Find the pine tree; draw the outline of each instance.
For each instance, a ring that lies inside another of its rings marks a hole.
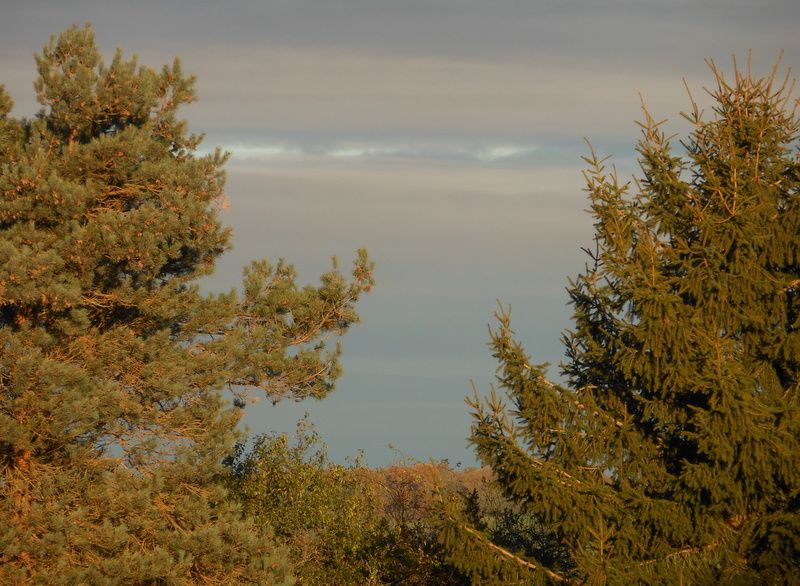
[[[585,270],[567,288],[575,326],[563,336],[567,357],[561,368],[564,385],[546,379],[546,365],[533,365],[511,330],[510,310],[500,309],[490,345],[499,363],[497,379],[508,399],[493,391],[488,399],[472,398],[473,420],[471,440],[481,461],[490,466],[507,494],[550,527],[568,553],[568,559],[551,564],[495,545],[451,509],[445,515],[442,538],[454,562],[471,573],[476,583],[627,584],[778,584],[796,581],[800,558],[800,166],[797,151],[800,125],[790,86],[775,75],[759,78],[737,68],[731,82],[709,61],[715,79],[713,115],[707,120],[695,103],[686,117],[692,128],[676,155],[671,140],[646,109],[638,149],[642,177],[626,184],[593,153],[588,157],[587,188],[595,221],[595,241]]]
[[[77,584],[291,583],[286,553],[242,515],[222,486],[222,459],[233,450],[240,411],[229,399],[242,406],[249,389],[260,388],[270,400],[321,398],[330,392],[339,373],[338,350],[329,343],[358,319],[353,304],[371,285],[371,264],[361,251],[350,282],[335,269],[323,276],[319,286],[298,287],[292,266],[256,261],[245,272],[243,293],[202,294],[196,280],[212,272],[215,260],[229,245],[229,231],[220,224],[226,153],[197,154],[201,137],[190,134],[176,110],[194,99],[193,78],[184,75],[177,60],[159,72],[117,55],[105,66],[89,27],[69,29],[50,42],[36,59],[39,77],[35,87],[42,108],[33,120],[10,117],[11,99],[0,86],[0,484],[0,584],[50,583]]]

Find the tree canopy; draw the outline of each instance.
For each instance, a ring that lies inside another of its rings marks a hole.
[[[219,480],[223,459],[233,449],[240,410],[229,403],[235,397],[240,407],[248,388],[260,388],[270,400],[322,398],[331,391],[339,374],[339,346],[329,344],[359,318],[353,304],[372,286],[371,263],[361,250],[349,280],[336,269],[322,276],[319,286],[299,287],[291,264],[256,261],[245,272],[242,293],[204,294],[197,280],[213,271],[215,260],[229,247],[230,233],[220,222],[219,209],[223,199],[225,153],[198,154],[201,137],[189,133],[177,110],[195,99],[194,78],[184,74],[178,60],[157,72],[117,53],[109,65],[103,63],[89,26],[70,29],[51,40],[37,57],[39,113],[32,119],[11,117],[12,99],[0,88],[0,478],[0,582],[18,584],[52,582],[72,584],[290,582],[285,553],[241,514]]]
[[[717,583],[782,583],[800,567],[800,182],[798,102],[791,97],[791,85],[777,77],[777,68],[764,79],[736,68],[730,81],[710,63],[714,75],[713,114],[707,119],[694,102],[686,118],[692,127],[678,154],[662,125],[645,110],[638,150],[642,176],[626,184],[593,153],[587,159],[586,183],[595,224],[595,239],[586,268],[567,288],[575,326],[563,336],[567,359],[561,366],[563,385],[547,380],[547,364],[533,364],[511,329],[510,310],[500,309],[490,345],[499,363],[497,380],[508,399],[493,391],[488,398],[472,397],[473,422],[471,440],[481,461],[491,467],[508,496],[544,522],[568,556],[537,555],[498,546],[451,509],[445,514],[442,538],[452,560],[480,583],[680,584]]]

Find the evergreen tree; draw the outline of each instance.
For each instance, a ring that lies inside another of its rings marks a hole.
[[[223,196],[225,154],[198,155],[199,137],[188,133],[176,110],[194,99],[193,78],[185,76],[177,61],[158,72],[116,54],[108,67],[101,61],[91,28],[72,28],[52,40],[36,59],[39,76],[35,87],[42,108],[34,119],[12,118],[10,97],[0,88],[0,483],[0,584],[52,583],[75,584],[290,583],[285,552],[243,517],[221,484],[222,460],[233,449],[240,410],[230,406],[222,392],[232,392],[242,406],[248,388],[261,388],[270,400],[321,398],[330,392],[339,373],[338,350],[328,343],[357,319],[353,304],[371,285],[371,264],[361,251],[350,282],[335,269],[322,277],[320,286],[298,288],[291,265],[256,262],[245,271],[243,293],[201,294],[196,279],[212,272],[215,260],[229,245],[229,231],[221,226],[217,213]]]
[[[492,468],[507,494],[550,527],[570,555],[567,561],[536,559],[496,545],[451,509],[445,515],[442,538],[454,562],[472,574],[475,583],[678,584],[778,584],[796,581],[800,558],[800,170],[797,151],[800,125],[790,87],[772,75],[761,79],[737,68],[730,82],[710,63],[715,79],[713,116],[706,120],[696,105],[685,117],[693,126],[678,156],[658,123],[646,110],[638,149],[642,178],[625,185],[592,152],[586,177],[597,236],[586,269],[568,287],[575,327],[563,335],[567,359],[562,365],[563,385],[546,379],[546,365],[533,365],[511,330],[509,311],[500,310],[490,346],[499,362],[498,382],[511,404],[493,391],[487,399],[470,399],[474,419],[470,438],[480,459]]]

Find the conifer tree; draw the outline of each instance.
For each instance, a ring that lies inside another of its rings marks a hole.
[[[493,544],[454,510],[445,511],[442,539],[453,561],[472,575],[475,583],[620,584],[780,584],[796,580],[800,557],[800,164],[797,153],[800,124],[790,85],[776,77],[776,70],[763,79],[737,67],[730,81],[709,62],[715,79],[712,114],[707,119],[692,100],[691,129],[678,155],[659,123],[646,110],[638,149],[642,178],[626,184],[592,152],[586,177],[596,236],[585,271],[567,288],[575,326],[563,336],[567,357],[561,368],[564,385],[546,379],[546,365],[533,364],[511,330],[510,312],[501,308],[490,345],[499,363],[497,381],[508,396],[472,397],[473,421],[471,440],[481,461],[491,467],[505,492],[527,511],[543,520],[569,554],[560,561],[538,559]]]
[[[350,281],[335,269],[323,276],[319,286],[298,287],[292,266],[256,261],[245,272],[243,293],[202,294],[196,280],[212,272],[215,260],[229,245],[229,234],[217,216],[223,194],[225,153],[197,154],[201,137],[192,135],[177,115],[178,107],[194,100],[193,78],[183,74],[178,60],[159,72],[117,55],[105,66],[88,27],[70,29],[52,39],[36,59],[39,77],[34,85],[42,108],[34,119],[13,118],[10,98],[0,86],[0,471],[0,584],[104,584],[291,583],[285,552],[247,520],[223,489],[221,461],[234,447],[239,410],[222,393],[244,404],[247,389],[260,388],[270,400],[321,398],[330,392],[339,373],[338,348],[329,344],[357,319],[353,304],[371,285],[371,264],[362,250]]]

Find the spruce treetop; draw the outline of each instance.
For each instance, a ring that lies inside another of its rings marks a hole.
[[[442,537],[455,562],[471,572],[476,582],[505,583],[781,583],[800,565],[800,163],[798,156],[799,121],[790,83],[777,77],[777,68],[764,79],[736,68],[730,81],[710,62],[716,85],[710,92],[715,106],[707,119],[694,103],[685,118],[693,125],[678,155],[672,140],[645,108],[638,150],[642,176],[626,184],[592,152],[587,158],[586,182],[595,224],[595,239],[585,271],[569,283],[568,292],[575,326],[563,336],[567,359],[560,368],[566,384],[555,384],[546,378],[547,365],[534,365],[514,336],[508,311],[500,309],[490,345],[499,363],[497,379],[508,399],[493,391],[489,399],[471,398],[474,419],[471,440],[481,461],[490,466],[507,494],[549,525],[570,557],[550,567],[534,557],[496,547],[452,510],[445,517]]]

